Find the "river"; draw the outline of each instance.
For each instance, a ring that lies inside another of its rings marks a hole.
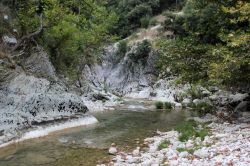
[[[155,130],[165,131],[170,130],[187,117],[189,113],[185,111],[158,111],[145,109],[136,109],[135,104],[131,105],[127,104],[131,109],[126,109],[122,108],[111,111],[107,111],[93,114],[98,119],[99,123],[92,125],[73,128],[54,133],[42,138],[28,140],[0,149],[0,166],[39,166],[43,165],[54,166],[92,166],[109,160],[110,156],[107,153],[111,143],[115,143],[119,149],[126,150],[130,150],[142,144],[144,138],[154,135]]]

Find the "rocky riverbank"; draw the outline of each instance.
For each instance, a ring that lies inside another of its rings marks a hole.
[[[39,132],[40,127],[44,128],[54,126],[60,124],[65,127],[64,123],[67,122],[77,121],[85,117],[88,112],[101,111],[118,103],[118,98],[111,94],[89,88],[92,90],[86,94],[81,94],[81,89],[75,90],[65,82],[65,80],[61,78],[56,74],[55,69],[51,62],[50,62],[48,54],[40,47],[32,48],[31,54],[25,58],[22,68],[18,66],[12,69],[8,67],[10,65],[8,61],[4,60],[0,60],[0,138],[0,146],[10,141],[12,142],[21,139],[26,132],[33,131]],[[79,123],[79,125],[84,123]]]
[[[179,140],[181,133],[177,132],[178,131],[160,132],[158,131],[156,136],[149,138],[147,138],[143,141],[146,148],[140,147],[137,148],[133,151],[128,153],[126,152],[117,152],[110,163],[106,165],[124,166],[133,165],[143,166],[162,165],[169,165],[173,166],[181,165],[185,166],[190,165],[205,165],[203,166],[216,165],[218,166],[223,165],[237,165],[246,166],[250,164],[250,123],[242,123],[230,124],[226,122],[222,123],[219,123],[217,118],[212,116],[208,116],[202,119],[200,118],[195,118],[193,119],[200,122],[204,122],[213,121],[206,127],[210,127],[210,134],[206,136],[203,141],[200,137],[194,137],[183,142]],[[164,147],[159,148],[163,142],[166,142]],[[201,125],[197,126],[201,128]],[[106,166],[104,164],[101,166]]]

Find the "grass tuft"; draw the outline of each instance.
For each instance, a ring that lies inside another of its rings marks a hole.
[[[164,105],[165,109],[170,109],[168,110],[172,109],[172,103],[168,102],[165,102]]]
[[[159,101],[158,100],[155,104],[156,109],[163,109],[164,105],[163,102]]]
[[[190,121],[186,121],[181,123],[176,126],[175,130],[181,133],[180,137],[179,135],[179,140],[182,142],[184,142],[194,137],[200,137],[203,141],[205,137],[205,136],[209,135],[209,130],[204,124],[203,127],[200,129],[198,129],[198,123],[192,120],[188,120]]]
[[[158,150],[163,150],[161,149],[169,148],[167,147],[171,144],[169,140],[166,140],[162,142],[158,145]]]

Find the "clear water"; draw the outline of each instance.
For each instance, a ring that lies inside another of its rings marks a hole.
[[[39,166],[43,165],[54,166],[90,166],[98,164],[100,162],[108,161],[110,156],[106,153],[111,143],[116,143],[119,149],[126,150],[140,146],[144,138],[153,135],[156,130],[165,131],[172,129],[177,124],[185,119],[188,113],[184,111],[176,111],[168,112],[152,111],[118,110],[95,114],[95,117],[99,120],[98,124],[85,127],[80,127],[66,130],[52,134],[46,137],[27,141],[14,145],[9,146],[0,150],[0,166]],[[140,142],[136,141],[139,137]]]

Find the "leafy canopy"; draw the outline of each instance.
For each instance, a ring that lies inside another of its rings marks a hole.
[[[113,37],[109,35],[109,31],[113,25],[117,22],[117,17],[115,13],[107,11],[107,10],[102,2],[87,0],[22,0],[18,0],[16,6],[17,13],[19,18],[18,24],[22,33],[21,36],[31,33],[37,30],[41,23],[41,16],[42,18],[43,30],[37,38],[37,41],[50,51],[51,57],[57,69],[62,70],[70,68],[76,68],[77,64],[84,60],[84,63],[89,63],[94,59],[93,55],[95,55],[97,48],[101,48],[102,44],[112,41]]]
[[[166,70],[169,64],[174,75],[180,76],[183,81],[196,82],[207,82],[231,86],[238,86],[245,87],[249,86],[250,78],[250,9],[250,5],[249,1],[243,0],[218,1],[212,0],[188,0],[183,10],[183,15],[170,15],[165,24],[166,29],[174,31],[177,36],[177,40],[171,41],[161,40],[158,44],[162,55],[158,64],[162,70]]]

